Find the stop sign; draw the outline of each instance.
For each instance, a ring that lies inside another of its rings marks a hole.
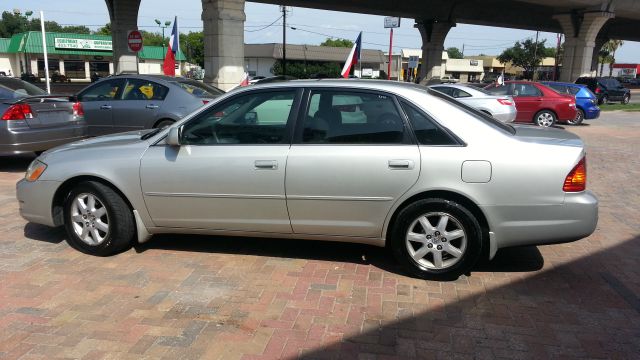
[[[132,30],[128,32],[127,38],[127,42],[129,50],[133,52],[138,52],[142,50],[143,44],[143,40],[141,32],[137,30]]]

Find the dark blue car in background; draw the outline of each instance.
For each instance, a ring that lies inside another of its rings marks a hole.
[[[561,93],[574,95],[576,99],[576,104],[577,110],[576,119],[567,122],[572,125],[577,125],[581,124],[583,120],[595,119],[599,117],[600,113],[600,109],[597,105],[598,101],[596,95],[591,92],[586,85],[560,82],[546,82],[541,82],[541,83]]]

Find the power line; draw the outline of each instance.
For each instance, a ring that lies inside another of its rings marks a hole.
[[[283,16],[281,16],[278,18],[270,24],[259,29],[251,30],[244,30],[244,32],[255,32],[263,30],[272,26],[281,19],[282,19]]]

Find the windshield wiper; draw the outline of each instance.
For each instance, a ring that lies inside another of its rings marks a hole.
[[[155,135],[162,130],[161,128],[157,128],[153,130],[143,135],[142,135],[140,139],[143,140],[149,139],[151,137]]]

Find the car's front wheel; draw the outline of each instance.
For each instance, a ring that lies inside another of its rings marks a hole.
[[[542,110],[535,115],[534,119],[534,123],[539,126],[544,127],[549,127],[554,125],[556,121],[556,117],[554,113],[548,110]]]
[[[69,243],[72,247],[91,255],[106,256],[127,249],[130,245],[135,233],[135,226],[132,211],[120,195],[111,188],[101,183],[93,181],[78,183],[69,193],[64,204],[64,221]]]
[[[627,104],[630,102],[630,96],[629,94],[625,94],[623,98],[621,103],[626,105]]]
[[[577,109],[576,116],[574,119],[566,121],[571,125],[580,125],[583,121],[585,117],[585,114],[583,110],[581,109]]]
[[[454,279],[469,271],[481,254],[482,248],[482,231],[478,222],[472,213],[463,206],[453,201],[435,198],[419,200],[403,209],[399,214],[390,234],[389,244],[397,260],[409,273],[417,277],[425,279],[443,280]]]
[[[167,119],[159,121],[157,124],[155,124],[154,128],[158,128],[163,129],[172,125],[176,122],[175,121]]]

